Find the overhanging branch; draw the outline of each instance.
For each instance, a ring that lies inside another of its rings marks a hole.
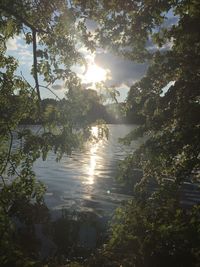
[[[36,35],[36,31],[32,29],[33,46],[33,74],[35,82],[36,91],[38,96],[38,98],[39,104],[41,101],[41,99],[39,86],[38,77],[37,62],[37,44]]]

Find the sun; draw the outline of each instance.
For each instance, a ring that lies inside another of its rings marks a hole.
[[[92,84],[97,83],[103,81],[105,81],[107,78],[107,71],[104,69],[98,66],[94,63],[89,65],[87,70],[84,76],[83,77],[83,81],[86,83],[94,83]]]

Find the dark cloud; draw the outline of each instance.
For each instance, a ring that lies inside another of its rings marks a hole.
[[[63,88],[63,86],[58,84],[54,85],[52,85],[52,89],[57,90],[62,90]]]
[[[118,56],[108,53],[98,53],[95,58],[95,63],[103,68],[108,69],[111,71],[111,75],[112,79],[108,82],[108,85],[122,86],[120,85],[124,84],[130,86],[135,82],[143,77],[147,69],[147,64],[142,64],[136,63],[132,61],[123,59]]]

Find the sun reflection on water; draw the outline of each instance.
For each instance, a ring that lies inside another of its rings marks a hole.
[[[97,126],[93,126],[91,129],[91,133],[92,137],[97,138],[98,138],[98,134],[99,130]]]
[[[98,144],[93,144],[93,145],[90,150],[90,159],[88,169],[88,173],[87,171],[88,177],[87,184],[92,184],[90,185],[94,184],[94,179],[95,171],[97,163],[97,152],[99,144],[97,143]]]
[[[83,183],[89,185],[93,185],[94,183],[94,179],[97,174],[98,176],[98,172],[96,168],[97,166],[97,160],[99,156],[98,153],[100,147],[102,143],[102,140],[99,140],[95,142],[91,142],[90,145],[91,146],[89,152],[90,156],[88,164],[87,169],[86,171],[88,176],[86,181]],[[91,133],[94,138],[98,138],[98,128],[99,127],[95,126],[91,128]]]

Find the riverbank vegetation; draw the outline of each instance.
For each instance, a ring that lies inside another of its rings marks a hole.
[[[81,81],[72,70],[72,66],[85,63],[84,57],[77,49],[78,41],[91,51],[95,51],[96,47],[102,47],[129,59],[147,63],[149,67],[145,76],[130,87],[125,108],[127,117],[140,121],[141,125],[122,141],[126,144],[144,135],[147,140],[142,146],[120,163],[119,180],[133,187],[133,199],[117,209],[106,243],[102,248],[86,259],[71,264],[71,266],[119,266],[130,267],[191,266],[198,267],[200,263],[200,203],[192,204],[185,202],[183,190],[186,183],[199,184],[200,126],[199,116],[200,112],[200,35],[199,31],[200,21],[200,6],[199,1],[85,1],[81,0],[67,1],[8,1],[0,0],[1,19],[0,74],[0,146],[0,172],[1,180],[0,203],[0,266],[52,266],[67,265],[67,259],[60,255],[55,259],[49,259],[44,263],[34,248],[26,244],[27,237],[22,234],[21,227],[26,227],[28,233],[33,233],[35,224],[48,221],[49,216],[43,197],[45,186],[38,182],[32,170],[33,162],[40,157],[46,158],[49,151],[54,151],[59,159],[65,154],[69,154],[89,137],[89,127],[96,117],[88,118],[90,107],[92,116],[99,104],[99,97],[95,92],[83,89]],[[18,61],[7,53],[7,41],[17,35],[25,39],[26,44],[32,47],[33,66],[31,71],[34,79],[34,86],[21,74],[17,74]],[[67,104],[57,106],[49,105],[44,110],[41,103],[41,91],[43,86],[50,88],[55,82],[61,80],[65,83]],[[27,129],[18,129],[20,122],[28,118],[45,118],[42,130],[37,133],[33,133]],[[98,27],[92,34],[86,27],[87,19],[95,21]],[[18,140],[18,148],[13,148],[13,138]],[[142,174],[138,178],[138,169]],[[59,130],[54,126],[59,125]]]

